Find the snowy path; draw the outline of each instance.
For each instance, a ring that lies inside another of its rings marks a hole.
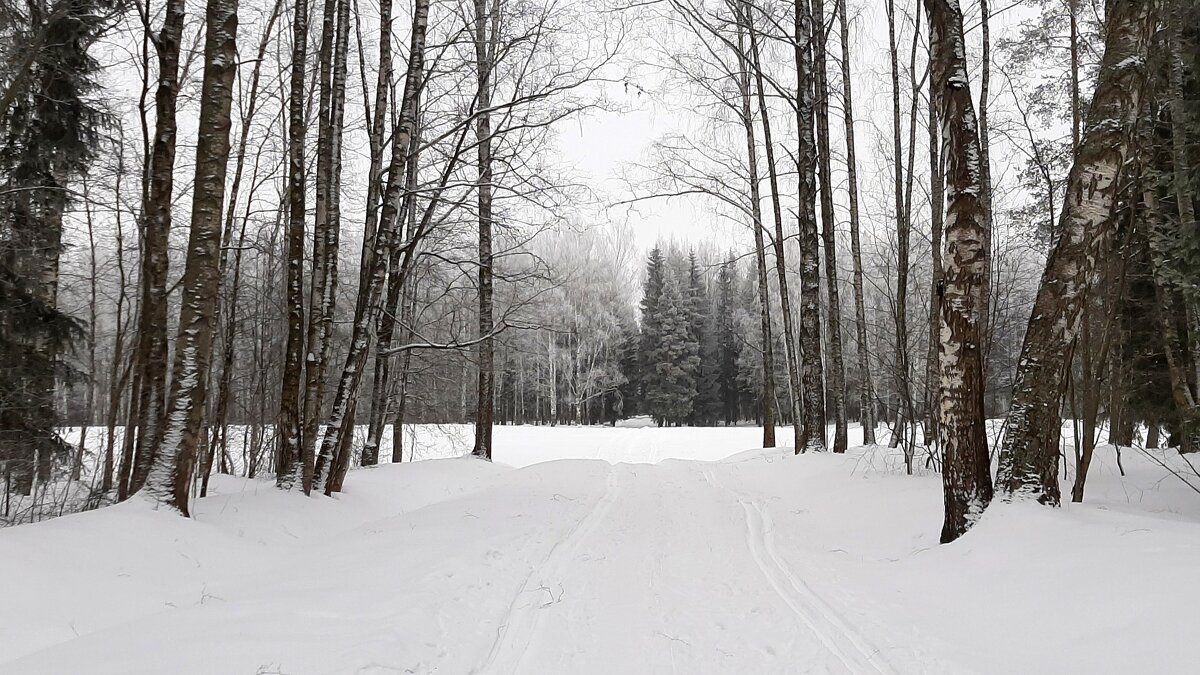
[[[1165,617],[1188,615],[1200,601],[1194,570],[1200,567],[1200,512],[1183,492],[1167,494],[1148,462],[1137,479],[1100,473],[1095,504],[1057,512],[1013,507],[991,513],[962,545],[936,546],[941,496],[937,476],[902,477],[876,451],[794,458],[787,449],[754,451],[715,462],[663,459],[656,464],[612,462],[678,456],[682,443],[663,429],[609,431],[611,443],[569,450],[593,458],[547,461],[516,468],[464,458],[422,462],[355,472],[337,501],[280,493],[266,484],[222,479],[191,521],[130,504],[0,532],[0,578],[24,582],[0,590],[0,674],[451,674],[857,674],[1057,672],[1189,672],[1190,622]],[[1140,511],[1122,496],[1138,489],[1166,510]],[[1097,578],[1077,573],[1095,562],[1107,593],[1097,595]],[[1022,640],[1026,649],[1008,650],[998,634]],[[1067,638],[1087,647],[1063,650]]]
[[[611,470],[606,494],[528,581],[504,623],[491,657],[478,673],[591,673],[634,672],[660,673],[797,672],[860,673],[888,672],[871,647],[814,603],[812,595],[775,553],[769,519],[764,524],[763,511],[721,486],[714,477],[719,468],[691,462],[670,462],[660,465],[618,465]]]

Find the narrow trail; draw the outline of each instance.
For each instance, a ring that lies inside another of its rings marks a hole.
[[[564,591],[560,581],[566,576],[578,553],[581,545],[605,518],[622,491],[622,477],[626,472],[624,465],[617,465],[609,472],[605,492],[586,515],[553,547],[545,560],[531,571],[510,605],[498,630],[497,637],[484,663],[471,672],[483,675],[504,675],[520,672],[530,647],[536,640],[543,614],[541,610],[562,600]]]
[[[775,546],[774,527],[769,508],[760,501],[751,499],[721,483],[710,469],[704,469],[703,474],[706,481],[714,487],[731,495],[741,506],[745,514],[746,528],[746,544],[756,565],[771,587],[798,619],[847,670],[853,673],[877,673],[889,675],[895,672],[879,651],[854,627],[845,620],[783,561]]]

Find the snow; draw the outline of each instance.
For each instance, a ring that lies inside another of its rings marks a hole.
[[[905,476],[900,451],[857,447],[848,453],[793,456],[789,448],[763,450],[760,428],[496,427],[496,464],[458,456],[470,434],[467,426],[414,427],[418,457],[447,457],[352,472],[336,499],[279,492],[269,482],[217,476],[189,520],[139,501],[0,531],[0,674],[84,673],[598,673],[831,673],[1194,672],[1192,615],[1200,602],[1200,495],[1138,450],[1124,450],[1122,478],[1110,445],[1098,449],[1085,502],[1055,510],[1030,504],[994,504],[966,537],[939,547],[942,495],[939,475]],[[1175,470],[1200,481],[1174,451],[1151,451]]]

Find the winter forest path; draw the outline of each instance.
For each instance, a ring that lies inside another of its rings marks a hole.
[[[498,428],[496,463],[460,456],[456,444],[432,455],[445,429],[433,429],[420,439],[429,455],[447,457],[354,471],[336,499],[277,491],[272,482],[215,476],[211,496],[196,501],[193,519],[151,509],[144,499],[0,532],[0,675],[954,675],[1087,671],[1098,675],[1132,672],[1195,673],[1194,626],[1186,620],[1200,604],[1200,500],[1159,464],[1173,457],[1125,454],[1125,476],[1103,450],[1089,480],[1089,502],[1060,509],[1014,504],[991,509],[968,538],[939,547],[942,481],[936,474],[905,476],[901,456],[883,447],[795,456],[789,448],[739,450],[761,440],[757,428]]]
[[[812,592],[777,552],[768,508],[725,488],[715,476],[721,465],[671,461],[661,464],[618,464],[611,469],[603,496],[530,575],[502,621],[489,657],[476,672],[497,675],[513,673],[893,673],[874,647]]]
[[[787,449],[757,451],[716,462],[666,459],[655,463],[614,463],[626,458],[660,459],[650,431],[630,430],[599,459],[545,461],[516,469],[462,457],[356,472],[336,502],[258,488],[202,500],[195,520],[120,507],[53,522],[40,530],[51,534],[55,528],[132,530],[131,547],[78,578],[80,587],[118,583],[102,605],[71,609],[36,632],[43,642],[14,660],[0,659],[0,673],[345,673],[562,674],[894,673],[947,672],[917,654],[912,632],[896,632],[843,576],[837,519],[807,517],[829,499],[798,487],[798,474],[820,483],[815,467],[846,473],[841,458],[798,464]],[[158,556],[139,568],[144,546]]]

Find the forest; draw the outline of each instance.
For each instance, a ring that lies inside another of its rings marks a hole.
[[[0,673],[996,673],[1190,673],[1200,516],[1200,2],[1190,0],[439,0],[0,0],[0,580]]]
[[[351,467],[404,459],[404,423],[474,423],[474,455],[490,458],[494,424],[602,424],[647,414],[660,426],[760,423],[765,447],[775,446],[775,426],[792,426],[796,451],[846,451],[849,423],[862,425],[865,444],[886,443],[945,475],[948,541],[997,493],[1057,504],[1059,463],[1074,462],[1078,502],[1102,427],[1116,443],[1197,449],[1200,249],[1195,223],[1197,54],[1193,3],[1028,1],[993,17],[987,2],[856,8],[846,3],[668,0],[637,8],[587,3],[385,1],[369,9],[347,0],[263,5],[66,1],[6,6],[3,33],[3,189],[0,431],[6,520],[22,521],[145,495],[184,514],[214,472],[277,476],[280,488],[338,493]],[[631,100],[690,109],[606,183],[572,166],[570,125],[626,113]],[[639,206],[683,202],[686,223],[639,249]],[[1073,420],[1075,457],[1060,452],[1061,419]],[[1005,419],[1001,442],[989,451],[984,419]],[[865,111],[852,89],[877,74]],[[886,52],[887,69],[862,63]],[[387,429],[392,457],[379,455]]]
[[[1073,514],[1096,479],[1102,506],[1115,480],[1151,469],[1192,499],[1200,490],[1194,455],[1200,448],[1200,2],[1176,0],[752,0],[0,0],[0,527],[139,508],[202,521],[236,479],[289,499],[289,517],[387,490],[384,475],[422,496],[420,458],[467,455],[490,464],[463,470],[463,487],[505,464],[526,472],[544,442],[571,457],[605,432],[592,456],[618,462],[725,458],[749,446],[768,458],[837,455],[940,485],[934,511],[914,506],[938,544],[962,541],[1002,503]],[[786,530],[729,466],[687,474],[744,508],[753,562],[839,659],[831,672],[887,672],[835,611],[813,597],[775,550],[773,523]],[[545,621],[515,612],[483,664],[460,672],[583,672],[528,669]],[[572,555],[634,489],[618,464],[598,502],[564,538]],[[518,647],[502,639],[512,622],[529,627]],[[574,569],[552,551],[540,570]],[[779,475],[810,477],[801,463]]]

